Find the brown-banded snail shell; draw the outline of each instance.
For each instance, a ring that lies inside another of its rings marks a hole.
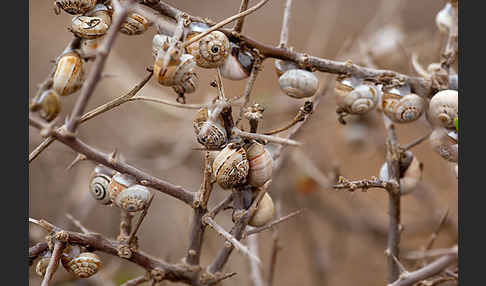
[[[213,31],[199,40],[193,43],[186,47],[186,50],[188,53],[193,55],[197,65],[204,68],[216,68],[222,65],[226,59],[229,55],[230,49],[230,44],[229,40],[223,32],[217,31]],[[190,40],[191,36],[189,35],[185,40]]]
[[[102,165],[97,165],[94,170],[90,177],[89,186],[90,193],[94,199],[101,203],[106,205],[111,203],[109,192],[109,187],[111,179],[116,173],[115,171]]]
[[[274,64],[277,75],[279,78],[283,74],[289,70],[294,69],[298,69],[298,65],[295,63],[291,61],[277,60],[275,60],[275,64]]]
[[[237,44],[230,42],[230,55],[227,57],[222,66],[219,67],[222,77],[232,80],[241,80],[247,78],[250,74],[253,67],[254,61],[253,55],[249,52],[241,49]]]
[[[214,149],[219,148],[224,145],[227,141],[227,133],[224,127],[221,117],[218,118],[216,122],[211,122],[208,120],[211,111],[206,108],[201,108],[197,113],[193,121],[193,125],[196,136],[198,142],[204,146],[209,149]],[[208,130],[204,133],[200,131],[205,129]]]
[[[251,186],[258,187],[262,186],[270,179],[272,175],[273,165],[273,161],[272,157],[270,153],[261,143],[253,142],[246,150],[249,163],[249,171],[247,181]]]
[[[36,265],[36,269],[35,270],[37,274],[38,275],[42,277],[45,275],[47,268],[51,258],[52,253],[50,251],[46,251],[38,261]]]
[[[96,254],[89,252],[84,252],[74,257],[67,263],[64,266],[66,270],[71,273],[78,278],[86,278],[90,277],[98,272],[102,265],[101,259]]]
[[[127,16],[125,20],[120,29],[120,33],[121,32],[128,35],[137,35],[141,34],[146,31],[151,24],[148,19],[141,15],[133,12],[130,12]]]
[[[340,108],[347,113],[352,114],[363,114],[368,112],[372,110],[376,107],[378,100],[379,95],[378,94],[379,92],[376,86],[371,83],[359,83],[355,82],[351,79],[344,79],[337,82],[335,87],[335,91],[337,95],[337,103]]]
[[[248,223],[250,226],[257,227],[263,226],[271,221],[274,215],[275,210],[273,201],[269,194],[267,193],[266,192],[258,204],[257,208],[253,216]]]
[[[56,71],[53,77],[53,88],[59,95],[64,96],[71,94],[77,91],[82,86],[84,79],[83,61],[77,52],[68,52],[61,56],[57,63]]]
[[[405,160],[400,162],[400,191],[402,195],[408,194],[414,191],[419,183],[422,179],[423,169],[423,165],[412,153],[408,151],[409,155]],[[382,166],[379,173],[380,180],[387,181],[389,180],[388,166],[386,162]]]
[[[119,207],[129,212],[134,212],[139,211],[145,208],[150,196],[150,191],[146,187],[136,184],[125,189],[120,193],[116,196],[115,204]]]
[[[92,39],[100,37],[106,34],[108,30],[109,26],[103,19],[99,17],[85,16],[75,16],[72,20],[70,31],[78,37],[88,39]]]
[[[399,123],[409,123],[414,121],[418,119],[422,115],[425,110],[425,100],[421,97],[415,94],[400,90],[396,88],[392,88],[392,89],[384,91],[382,97],[382,109],[386,116],[394,122]]]
[[[82,14],[83,14],[90,10],[94,8],[97,2],[97,0],[57,0],[54,2],[56,6],[60,8],[66,12],[73,15]]]
[[[434,95],[430,100],[428,114],[431,119],[435,125],[441,126],[447,128],[454,128],[454,120],[458,115],[458,92],[455,90],[442,90]]]
[[[133,176],[126,174],[117,173],[113,176],[112,176],[109,184],[108,189],[109,196],[112,202],[115,202],[117,197],[122,191],[131,186],[136,184],[136,180]]]
[[[60,97],[54,89],[50,89],[45,91],[37,98],[31,103],[30,108],[33,111],[39,111],[40,116],[44,119],[49,122],[56,118],[60,111],[61,107]]]
[[[282,91],[289,96],[297,99],[309,97],[313,96],[317,92],[319,82],[316,76],[312,73],[308,71],[300,69],[291,69],[282,74],[279,78],[279,86]]]
[[[444,128],[438,128],[434,129],[429,138],[429,141],[434,151],[438,153],[442,158],[448,161],[456,163],[458,162],[458,143],[456,133],[453,131],[449,131]]]
[[[243,147],[238,147],[235,143],[230,143],[222,150],[218,154],[215,159],[213,163],[213,173],[219,185],[224,189],[229,189],[236,186],[243,184],[245,181],[249,171],[249,163],[247,159],[247,154]]]
[[[69,271],[67,267],[68,263],[73,259],[83,252],[85,248],[79,245],[75,244],[66,244],[66,245],[61,256],[61,262],[64,267]]]
[[[182,85],[183,81],[192,80],[197,86],[197,75],[193,72],[196,64],[192,55],[186,54],[181,55],[179,61],[170,60],[165,70],[162,70],[162,65],[163,59],[160,52],[154,64],[154,73],[159,83],[165,86],[169,86]]]

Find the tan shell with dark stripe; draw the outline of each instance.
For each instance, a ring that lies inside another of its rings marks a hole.
[[[59,59],[55,73],[53,77],[53,88],[59,95],[64,96],[71,94],[77,91],[81,87],[84,80],[84,76],[83,63],[81,57],[77,53],[73,52],[68,52]]]
[[[213,163],[213,172],[219,185],[224,189],[229,189],[236,186],[244,183],[248,174],[249,170],[249,163],[247,159],[246,152],[243,147],[236,147],[233,143],[229,143],[223,150],[219,152]]]
[[[271,178],[272,174],[273,166],[273,160],[271,155],[269,151],[265,149],[263,145],[254,141],[247,149],[247,153],[249,164],[249,172],[247,182],[251,185],[255,187],[260,187]]]

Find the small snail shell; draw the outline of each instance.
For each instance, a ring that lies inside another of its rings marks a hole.
[[[139,185],[134,185],[125,189],[116,197],[115,204],[119,207],[129,212],[135,212],[144,209],[149,199],[150,195],[150,191],[146,187]]]
[[[310,97],[314,95],[318,88],[318,80],[316,76],[312,73],[308,71],[300,69],[291,69],[282,74],[279,79],[279,85],[281,90],[286,94],[291,97],[296,98],[303,98]]]
[[[230,44],[229,40],[224,33],[217,31],[213,31],[198,41],[193,43],[186,47],[186,50],[188,53],[193,55],[197,65],[204,68],[216,68],[222,65],[228,56],[230,51]],[[189,40],[192,36],[188,36],[185,40]]]
[[[175,91],[179,94],[190,93],[194,93],[197,88],[199,82],[199,78],[195,72],[185,72],[187,73],[183,73],[182,77],[178,83],[174,86],[173,87]]]
[[[194,77],[190,73],[194,73],[194,69],[196,64],[192,55],[187,54],[183,54],[180,58],[180,62],[178,62],[171,60],[167,66],[164,73],[161,69],[162,67],[162,59],[159,55],[156,60],[154,64],[154,73],[157,78],[159,83],[165,86],[181,85],[184,81],[188,79],[193,80],[196,85],[198,80],[194,81]]]
[[[374,85],[365,83],[355,86],[350,79],[344,79],[336,83],[335,91],[337,95],[337,100],[338,106],[346,112],[350,114],[363,114],[368,112],[375,108],[378,101],[378,90]]]
[[[244,183],[249,171],[249,163],[247,159],[247,155],[245,149],[237,146],[233,143],[229,143],[223,150],[219,152],[213,163],[213,172],[219,185],[224,189],[229,189],[238,185]]]
[[[241,80],[247,78],[250,74],[253,67],[254,62],[254,58],[250,52],[242,50],[237,44],[230,42],[230,55],[227,57],[222,66],[219,67],[222,77],[232,80]]]
[[[93,197],[96,200],[103,204],[110,204],[111,200],[108,191],[111,179],[111,177],[115,175],[115,171],[106,167],[102,165],[97,165],[94,170],[90,177],[90,181],[89,186],[90,193]]]
[[[83,14],[95,7],[97,0],[56,0],[55,3],[58,7],[62,9],[66,12],[73,15],[82,14]]]
[[[226,144],[227,140],[227,134],[225,128],[224,128],[220,118],[218,118],[218,122],[209,122],[208,120],[210,112],[207,108],[203,108],[198,111],[193,121],[193,125],[198,142],[204,146],[209,149],[213,149],[218,148]],[[200,131],[207,127],[207,132],[204,134],[200,132]]]
[[[135,184],[136,184],[136,180],[133,176],[126,174],[116,173],[111,179],[109,184],[108,189],[109,196],[112,202],[115,202],[117,197],[122,191],[131,186]]]
[[[448,133],[446,129],[442,128],[437,128],[430,134],[429,141],[434,151],[438,153],[441,157],[448,161],[457,163],[458,159],[458,146],[457,141],[454,135],[454,131]]]
[[[99,17],[83,16],[75,16],[72,20],[70,31],[78,37],[88,39],[92,39],[100,37],[106,34],[107,30],[108,30],[109,26],[103,19]]]
[[[418,119],[423,113],[425,109],[425,100],[419,96],[415,94],[411,93],[401,96],[401,92],[395,88],[390,90],[384,91],[382,99],[382,108],[385,115],[393,121],[397,123],[409,123],[414,121]]]
[[[247,181],[251,186],[258,187],[262,186],[266,182],[270,179],[272,175],[273,165],[273,160],[271,155],[269,151],[265,149],[263,145],[254,141],[246,150],[249,163],[249,171]]]
[[[68,267],[67,266],[69,262],[83,252],[84,248],[79,245],[75,244],[66,244],[66,247],[65,247],[61,256],[61,262],[65,269],[69,271]]]
[[[146,31],[151,24],[145,17],[139,14],[132,12],[130,12],[127,16],[125,20],[120,29],[120,33],[121,32],[128,35],[137,35],[141,34]]]
[[[444,8],[439,11],[436,16],[435,21],[437,26],[442,33],[448,33],[449,30],[453,24],[453,9],[451,4],[447,3],[444,7]]]
[[[278,77],[282,76],[282,74],[292,69],[298,69],[298,65],[291,61],[275,60],[275,69]]]
[[[81,39],[80,48],[81,52],[85,55],[94,55],[96,52],[98,48],[101,44],[104,38],[104,36],[93,39]]]
[[[50,89],[43,92],[35,101],[31,103],[30,109],[33,111],[39,110],[39,113],[42,118],[49,122],[56,118],[60,111],[61,105],[59,96],[55,90]]]
[[[408,194],[414,191],[419,183],[422,179],[423,168],[423,164],[415,157],[417,156],[412,156],[410,162],[403,168],[401,168],[405,166],[401,166],[400,174],[400,191],[402,195]],[[382,166],[380,170],[379,175],[380,179],[384,181],[388,181],[389,177],[387,163],[385,162]]]
[[[67,270],[78,278],[87,278],[97,273],[100,268],[102,264],[101,260],[98,255],[90,252],[83,252],[69,261],[65,266],[66,270]]]
[[[429,105],[429,116],[433,122],[436,125],[448,128],[454,128],[454,118],[458,117],[458,92],[455,90],[442,90],[434,95],[431,99]]]
[[[274,215],[274,204],[272,199],[268,193],[267,194],[266,192],[260,201],[255,212],[253,216],[250,220],[248,224],[254,227],[259,227],[264,225],[271,221]]]
[[[111,17],[112,15],[112,11],[109,7],[104,4],[98,4],[92,9],[83,15],[88,16],[101,18],[106,25],[110,26],[112,21]]]
[[[81,57],[75,52],[69,52],[63,55],[62,55],[57,64],[56,70],[53,79],[53,88],[59,95],[64,96],[71,94],[78,90],[81,87],[84,80],[84,76],[83,63]]]
[[[51,258],[52,253],[49,251],[47,251],[38,261],[36,265],[36,269],[35,270],[37,274],[38,275],[42,277],[45,275],[49,262]]]

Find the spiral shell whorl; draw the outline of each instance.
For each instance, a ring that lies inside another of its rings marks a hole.
[[[97,0],[56,0],[55,4],[66,12],[72,15],[83,14],[95,7]]]
[[[234,144],[230,142],[223,150],[219,152],[215,159],[213,163],[213,172],[219,185],[224,189],[229,189],[245,182],[247,176],[249,171],[249,163],[247,159],[247,155],[244,148],[234,146]]]
[[[150,195],[150,191],[146,187],[139,185],[134,185],[128,188],[127,188],[120,193],[115,200],[115,204],[119,207],[129,212],[134,212],[142,210],[146,205],[149,199]]]
[[[273,160],[271,155],[269,151],[265,149],[263,145],[254,141],[247,149],[247,155],[249,163],[249,171],[247,181],[251,186],[258,187],[262,186],[266,182],[270,179],[272,175],[273,165]]]
[[[454,128],[454,118],[458,117],[458,92],[454,90],[444,90],[435,94],[430,101],[429,106],[429,114],[434,124],[444,127],[449,128]]]
[[[194,56],[196,62],[198,66],[205,68],[216,68],[222,65],[228,56],[230,51],[230,44],[229,40],[226,35],[221,32],[217,31],[213,31],[201,39],[197,42],[193,43],[187,47],[187,51]],[[190,39],[190,36],[187,38]]]
[[[90,192],[93,198],[103,204],[110,204],[111,200],[108,192],[108,188],[110,183],[110,178],[105,175],[101,174],[97,174],[91,178],[89,186]]]
[[[286,72],[280,76],[279,81],[279,85],[281,90],[286,94],[291,97],[299,99],[313,96],[318,88],[318,80],[316,76],[312,73],[308,71],[299,69],[291,69]]]
[[[220,122],[208,122],[209,112],[207,108],[201,108],[197,113],[193,121],[193,125],[196,136],[198,142],[204,146],[209,149],[215,149],[220,147],[227,143],[227,134],[225,129]],[[206,129],[208,131],[206,133],[202,133],[201,131]]]
[[[414,121],[418,119],[423,113],[425,109],[425,103],[424,99],[419,96],[415,94],[409,94],[402,96],[395,94],[389,93],[385,93],[383,97],[383,110],[387,117],[393,121],[397,123],[409,123]]]
[[[89,252],[84,252],[75,257],[66,265],[69,272],[70,272],[74,275],[79,278],[87,278],[97,273],[101,266],[102,265],[101,260],[96,254]]]

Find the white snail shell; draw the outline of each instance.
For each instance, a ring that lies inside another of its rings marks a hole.
[[[291,97],[300,99],[313,96],[318,88],[318,80],[316,76],[312,73],[308,71],[300,69],[291,69],[282,74],[279,79],[279,85],[281,90],[286,94]]]
[[[144,209],[150,197],[150,191],[146,187],[139,185],[134,185],[125,189],[120,193],[118,195],[114,203],[119,207],[129,212],[135,212]]]
[[[223,32],[217,31],[213,31],[199,40],[199,41],[193,43],[186,47],[187,52],[193,55],[197,65],[204,68],[216,68],[222,65],[228,56],[230,51],[230,44],[229,40]],[[189,40],[192,36],[188,36],[185,40]]]
[[[378,100],[378,92],[377,88],[373,85],[365,83],[355,86],[351,80],[343,80],[337,82],[335,89],[337,96],[337,105],[341,108],[346,112],[350,114],[363,114],[368,112],[372,110],[376,107]]]
[[[65,266],[66,270],[67,270],[71,273],[78,278],[87,278],[97,273],[100,268],[102,264],[101,260],[98,255],[90,252],[83,252],[69,261]]]
[[[263,145],[254,141],[246,150],[249,163],[249,171],[247,181],[251,186],[258,187],[262,186],[270,179],[272,175],[273,165],[273,160],[271,155],[269,151],[265,149]]]
[[[448,128],[454,128],[454,120],[458,115],[458,92],[455,90],[442,90],[434,95],[431,99],[429,105],[429,116],[435,125],[436,125]]]
[[[69,52],[63,55],[62,55],[57,64],[56,70],[53,79],[53,88],[59,95],[64,96],[71,94],[77,91],[82,86],[84,79],[83,61],[79,55],[75,52]]]
[[[291,61],[277,60],[275,60],[274,66],[278,77],[282,76],[282,74],[292,69],[298,69],[298,65],[295,63]]]
[[[102,19],[104,23],[108,25],[108,27],[111,26],[112,19],[111,18],[112,12],[111,8],[110,8],[104,4],[98,4],[92,9],[83,15],[86,15],[84,16],[98,17]]]
[[[230,45],[230,53],[224,62],[222,66],[219,67],[222,77],[232,80],[241,80],[247,78],[250,74],[253,67],[254,62],[254,58],[250,52],[242,50],[238,45],[231,42]]]
[[[227,140],[227,134],[222,122],[221,118],[218,118],[217,122],[209,122],[208,120],[210,112],[207,108],[203,108],[198,111],[193,121],[193,125],[196,136],[198,142],[204,146],[209,149],[213,149],[218,148],[226,144]],[[204,134],[200,131],[206,128],[207,132]]]
[[[423,166],[417,158],[413,156],[405,171],[401,174],[400,183],[400,191],[402,195],[408,194],[414,191],[419,183],[422,179],[423,170]],[[380,180],[387,181],[389,180],[388,166],[386,162],[382,166],[380,170],[379,175]]]
[[[78,37],[88,39],[92,39],[100,37],[106,34],[108,30],[109,26],[103,19],[99,17],[83,16],[75,16],[72,20],[70,31]]]
[[[146,31],[151,24],[148,19],[141,15],[133,12],[130,12],[127,16],[125,20],[120,29],[120,32],[129,35],[137,35],[141,34]]]
[[[449,135],[447,129],[441,128],[437,128],[430,134],[429,141],[434,151],[436,152],[444,159],[451,162],[457,163],[458,159],[458,143],[453,131],[449,133],[453,133]]]
[[[223,150],[219,152],[215,159],[213,163],[213,172],[219,185],[224,189],[229,189],[245,182],[247,176],[249,171],[249,163],[247,159],[247,155],[245,150],[241,147],[237,147],[234,143],[229,143]]]
[[[453,9],[451,4],[447,2],[443,9],[440,10],[437,14],[435,20],[437,26],[442,33],[448,33],[449,30],[453,24]]]
[[[110,204],[111,200],[108,192],[111,178],[116,172],[102,165],[97,165],[94,170],[90,177],[89,187],[90,193],[94,199],[103,204]]]
[[[55,3],[58,7],[62,9],[66,12],[73,15],[82,14],[83,14],[88,11],[95,7],[97,0],[56,0]]]
[[[386,116],[394,122],[399,123],[409,123],[419,119],[425,110],[425,100],[421,97],[413,93],[409,93],[403,96],[399,93],[401,92],[396,89],[392,89],[383,93],[382,102],[382,109]]]
[[[261,200],[260,201],[255,212],[253,216],[250,220],[248,224],[254,227],[259,227],[264,225],[268,223],[272,220],[275,211],[274,204],[272,199],[268,193],[265,193]]]
[[[122,191],[131,186],[135,184],[136,184],[136,180],[133,176],[126,174],[117,173],[113,176],[112,176],[109,184],[108,189],[109,196],[112,202],[116,201],[117,197]]]

